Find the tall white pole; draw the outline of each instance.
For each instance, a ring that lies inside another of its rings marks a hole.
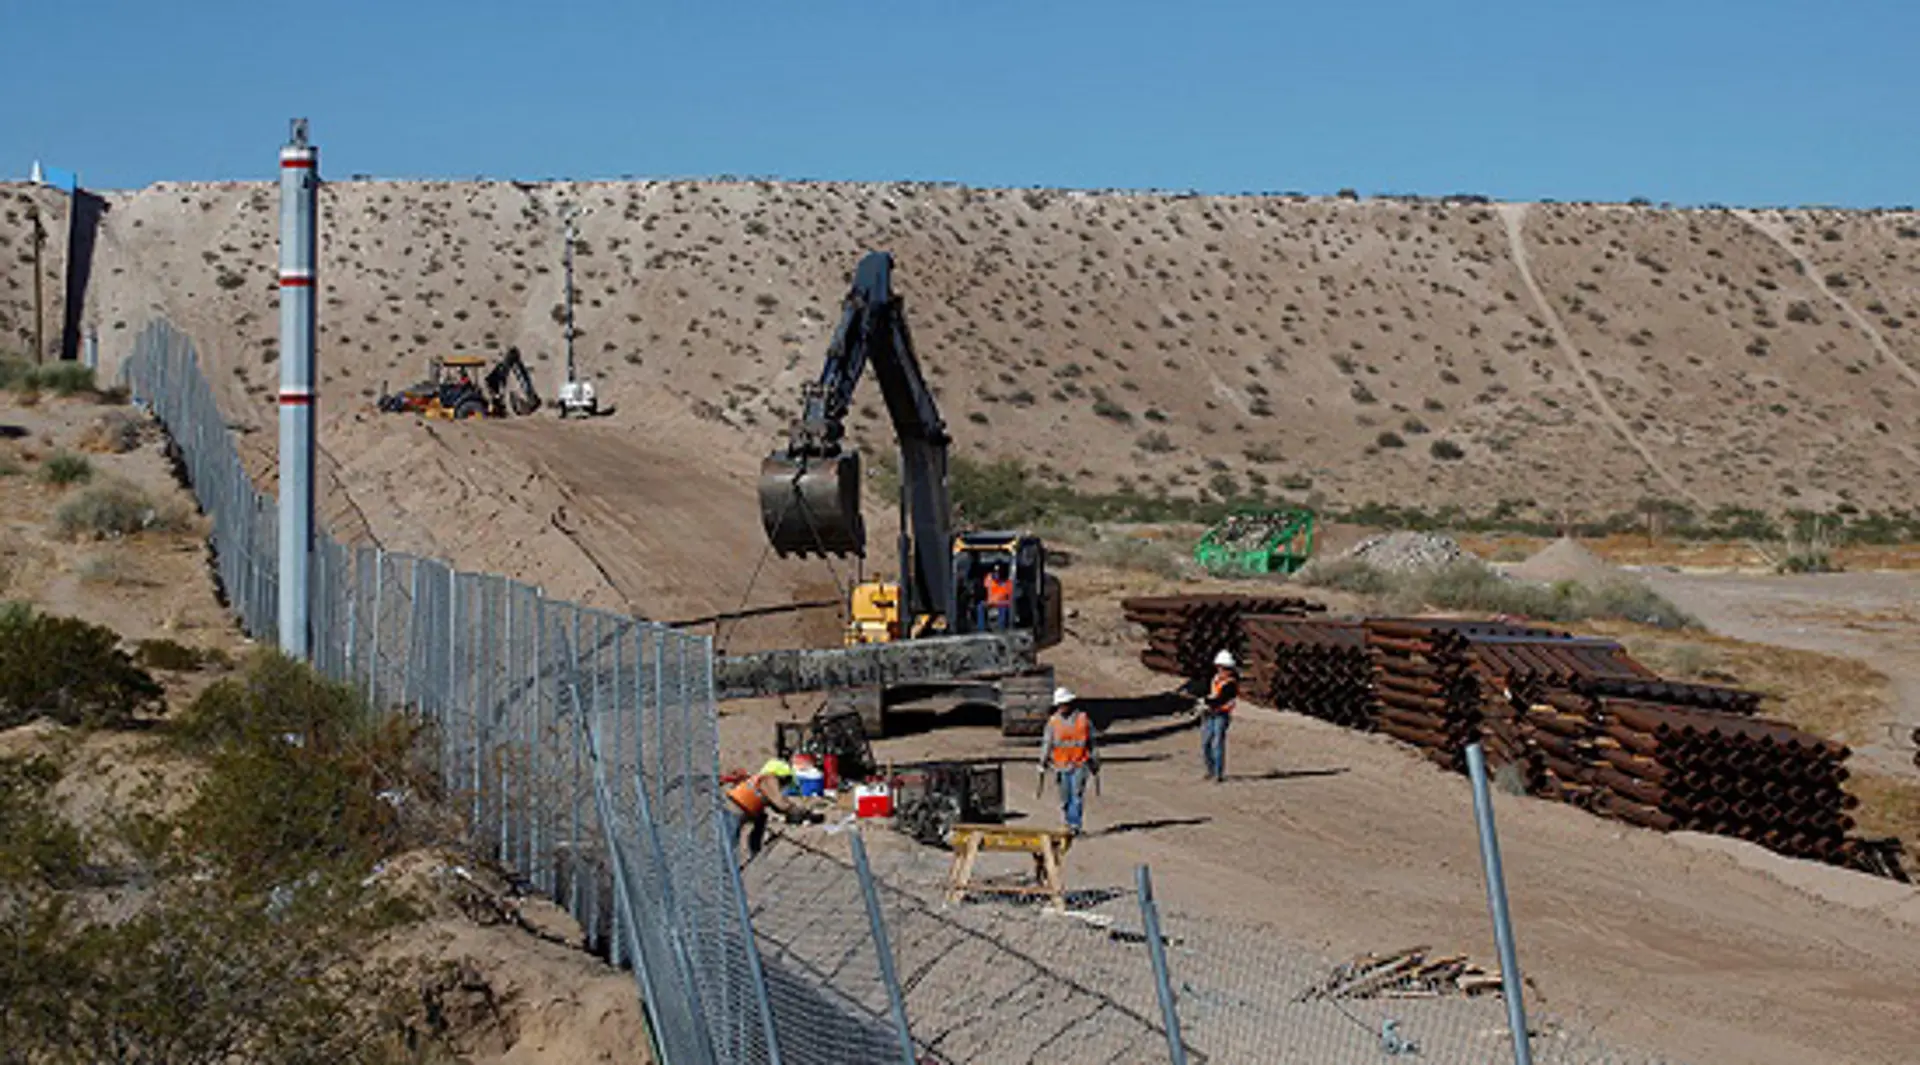
[[[289,142],[280,150],[280,287],[279,494],[278,636],[281,650],[295,659],[310,659],[310,560],[314,537],[315,371],[318,150],[307,141],[307,120],[293,119]]]
[[[564,267],[565,289],[564,301],[565,311],[565,335],[566,379],[570,383],[576,380],[576,372],[574,350],[574,319],[573,250],[576,234],[575,223],[576,209],[569,205],[563,208],[565,223]]]

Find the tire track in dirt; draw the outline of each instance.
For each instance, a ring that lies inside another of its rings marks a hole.
[[[1549,302],[1531,271],[1521,228],[1529,205],[1522,203],[1498,204],[1498,210],[1508,237],[1510,253],[1524,286],[1545,320],[1557,344],[1598,410],[1624,442],[1635,450],[1649,469],[1670,488],[1698,508],[1706,509],[1705,502],[1665,468],[1614,407],[1597,382],[1581,362],[1579,352],[1572,342],[1561,318]]]
[[[1861,330],[1876,353],[1899,370],[1915,387],[1920,387],[1920,371],[1894,353],[1867,316],[1830,288],[1809,259],[1797,249],[1775,223],[1763,219],[1758,213],[1749,211],[1732,212],[1755,231],[1773,243],[1796,263],[1802,275]]]

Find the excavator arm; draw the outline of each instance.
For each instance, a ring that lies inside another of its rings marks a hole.
[[[891,290],[892,255],[873,251],[859,261],[819,378],[804,389],[802,414],[791,426],[786,447],[764,460],[759,484],[763,522],[773,548],[781,555],[865,555],[865,529],[861,514],[859,454],[844,445],[845,421],[855,389],[869,364],[877,377],[898,444],[900,464],[900,571],[907,616],[950,616],[955,602],[950,552],[952,518],[947,479],[949,435],[916,360],[902,302]]]
[[[509,349],[505,357],[489,371],[484,380],[485,389],[491,401],[499,403],[502,397],[516,415],[526,416],[539,409],[542,401],[535,388],[531,375],[516,347]],[[510,374],[517,382],[520,389],[518,395],[507,395],[505,391]]]

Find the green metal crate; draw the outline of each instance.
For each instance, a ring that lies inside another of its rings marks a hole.
[[[1304,566],[1312,553],[1316,516],[1306,509],[1282,509],[1269,511],[1243,511],[1232,514],[1209,529],[1196,544],[1193,554],[1197,562],[1209,572],[1222,575],[1239,574],[1292,573]]]

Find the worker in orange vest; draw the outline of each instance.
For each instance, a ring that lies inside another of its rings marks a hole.
[[[1067,688],[1057,687],[1053,696],[1053,711],[1044,727],[1041,754],[1041,772],[1053,771],[1068,832],[1076,836],[1082,832],[1084,794],[1089,774],[1098,772],[1098,758],[1095,750],[1093,729],[1087,714],[1076,705],[1076,696]]]
[[[759,771],[726,791],[727,804],[725,808],[732,820],[734,846],[737,853],[741,835],[751,826],[748,842],[749,858],[758,854],[763,847],[770,809],[785,814],[791,819],[804,813],[800,806],[787,798],[782,791],[783,785],[795,777],[791,764],[776,757],[765,762]]]
[[[977,627],[979,631],[1005,630],[1011,627],[1013,600],[1013,582],[1008,574],[1006,564],[1002,562],[995,564],[984,580],[984,595],[977,612]]]
[[[1230,651],[1222,650],[1214,657],[1215,672],[1211,680],[1208,693],[1201,705],[1203,759],[1207,778],[1217,783],[1224,782],[1227,733],[1237,701],[1239,683],[1235,659]]]

